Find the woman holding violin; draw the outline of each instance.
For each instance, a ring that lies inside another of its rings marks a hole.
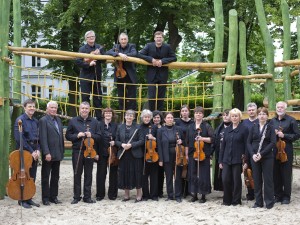
[[[136,188],[137,193],[136,196],[135,203],[142,201],[142,185],[143,165],[143,161],[144,153],[143,149],[144,139],[143,133],[139,129],[138,125],[133,122],[135,118],[135,111],[131,110],[127,110],[125,113],[125,122],[118,127],[117,132],[115,144],[119,149],[118,151],[119,165],[119,170],[118,185],[119,189],[123,189],[125,192],[124,199],[121,201],[125,202],[130,200],[130,190]]]
[[[90,104],[87,102],[82,102],[79,107],[79,116],[72,118],[69,122],[68,127],[66,133],[66,139],[72,142],[72,160],[74,175],[74,191],[73,200],[70,204],[76,204],[82,199],[81,194],[81,177],[84,170],[83,201],[87,203],[96,203],[91,197],[92,178],[93,166],[94,160],[98,160],[99,156],[96,151],[97,147],[97,143],[101,141],[101,135],[99,127],[99,124],[97,120],[89,116],[90,110]]]
[[[158,172],[158,160],[159,156],[156,148],[157,144],[156,139],[157,127],[151,123],[152,115],[153,115],[151,111],[147,109],[144,109],[141,114],[141,120],[140,129],[143,134],[145,138],[144,153],[144,158],[143,181],[143,189],[142,187],[143,195],[143,201],[147,201],[149,199],[156,201],[158,201],[158,178],[157,180]],[[149,189],[149,180],[150,182],[150,192]]]
[[[190,201],[194,202],[198,200],[197,194],[201,194],[200,203],[205,203],[207,194],[211,193],[210,168],[211,144],[213,140],[213,130],[211,126],[207,122],[203,121],[204,113],[204,108],[199,106],[194,109],[194,123],[189,126],[187,132],[188,159],[189,163],[189,190],[193,197]]]
[[[265,107],[261,107],[257,109],[258,114],[258,118],[259,122],[255,124],[250,128],[247,143],[247,147],[251,158],[251,162],[253,173],[254,185],[255,203],[253,208],[262,207],[264,201],[267,209],[271,209],[274,204],[274,197],[273,174],[273,153],[272,151],[276,144],[276,136],[275,131],[272,125],[267,122],[268,118],[268,111]],[[264,194],[262,194],[262,187],[264,187]]]
[[[174,125],[174,117],[172,112],[166,112],[164,118],[166,124],[162,128],[158,129],[157,138],[157,142],[159,157],[159,166],[164,167],[166,178],[167,193],[168,195],[166,201],[170,200],[174,200],[174,196],[176,200],[179,204],[182,200],[181,198],[182,196],[182,188],[181,179],[182,175],[183,165],[176,165],[177,157],[181,160],[180,155],[176,150],[177,148],[180,152],[184,151],[184,144],[182,138],[182,132],[180,128]],[[174,190],[173,179],[173,175],[175,175],[175,193]]]
[[[223,169],[222,173],[223,189],[224,193],[223,198],[223,205],[231,205],[235,206],[237,205],[241,205],[242,185],[241,175],[242,167],[242,160],[246,154],[247,148],[248,128],[241,124],[242,113],[239,109],[235,108],[230,110],[229,114],[232,124],[224,130],[224,136],[219,156],[219,165],[220,169]],[[244,167],[247,168],[247,163],[245,163]]]
[[[105,184],[107,172],[108,167],[109,179],[108,197],[110,200],[114,200],[117,198],[118,190],[118,169],[117,148],[115,144],[116,135],[117,129],[117,123],[114,122],[115,112],[110,108],[106,108],[102,110],[102,114],[103,120],[99,122],[100,128],[100,133],[102,134],[102,138],[103,142],[98,145],[98,152],[99,158],[97,162],[96,185],[96,200],[99,201],[103,200],[105,196]]]

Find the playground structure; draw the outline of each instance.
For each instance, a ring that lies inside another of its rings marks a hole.
[[[292,99],[291,94],[291,84],[293,76],[300,75],[299,69],[300,61],[300,17],[297,18],[297,33],[298,59],[293,60],[289,59],[291,54],[290,43],[291,36],[290,31],[290,23],[288,6],[285,0],[283,0],[281,5],[284,33],[284,44],[283,61],[278,62],[274,62],[274,56],[273,41],[267,26],[262,0],[255,0],[257,13],[266,51],[266,58],[267,70],[265,74],[248,74],[246,54],[246,33],[244,22],[238,22],[236,9],[230,10],[229,15],[229,32],[228,53],[227,62],[222,62],[224,42],[224,24],[222,0],[214,0],[215,14],[215,39],[214,58],[212,63],[190,62],[176,62],[165,65],[172,69],[195,69],[199,71],[207,71],[212,72],[212,81],[208,82],[194,83],[168,84],[168,92],[166,100],[166,111],[172,111],[179,110],[173,104],[175,99],[180,102],[186,104],[190,103],[203,105],[206,108],[204,99],[212,98],[212,112],[220,112],[226,108],[232,108],[233,80],[243,80],[244,84],[244,102],[251,102],[251,83],[264,83],[266,91],[264,95],[268,102],[269,111],[271,110],[270,117],[274,116],[274,111],[276,102],[275,87],[275,83],[282,82],[284,87],[284,99],[290,106],[295,105],[300,105],[300,99]],[[120,57],[116,57],[101,55],[93,55],[40,48],[21,48],[21,23],[20,0],[13,0],[14,30],[14,46],[7,47],[8,39],[8,30],[10,6],[11,1],[7,1],[0,1],[2,12],[0,26],[0,34],[1,54],[0,69],[1,73],[0,80],[0,145],[2,146],[0,164],[0,199],[4,197],[5,191],[5,184],[8,179],[8,155],[11,148],[13,140],[10,145],[12,124],[14,120],[21,112],[20,104],[11,104],[15,102],[21,103],[21,98],[24,94],[21,90],[21,69],[21,55],[27,55],[50,59],[63,60],[73,60],[79,57],[110,61],[121,59]],[[138,93],[137,100],[139,113],[142,109],[142,105],[148,100],[143,93],[144,93],[148,85],[144,84],[138,84]],[[60,74],[41,74],[41,80],[46,76],[53,76],[53,79],[59,79],[79,83],[79,78]],[[67,97],[63,101],[58,101],[62,114],[67,118],[67,106],[73,106],[77,108],[78,104],[70,104]],[[105,102],[105,106],[109,106],[119,99],[109,96],[102,96]],[[281,79],[274,79],[275,67],[283,67]],[[132,57],[129,57],[128,61],[144,65],[149,65],[144,60]],[[242,73],[237,76],[236,71],[237,57],[238,53],[240,57],[240,65]],[[300,120],[300,112],[288,112],[298,120]],[[10,82],[9,73],[9,64],[13,67],[14,73]],[[69,91],[65,89],[54,87],[57,91],[69,93]],[[15,55],[13,59],[8,58],[8,50]],[[79,89],[72,93],[78,97],[80,94]],[[14,105],[12,116],[10,112],[11,105]],[[112,82],[109,88],[115,88]],[[40,83],[41,88],[47,88]],[[33,97],[38,98],[37,96],[27,96],[28,98]],[[290,67],[294,67],[292,73]],[[49,99],[40,99],[46,101]]]

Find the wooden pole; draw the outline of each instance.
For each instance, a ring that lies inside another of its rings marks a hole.
[[[267,70],[268,73],[274,74],[274,50],[273,41],[269,31],[266,19],[262,0],[255,0],[256,9],[258,17],[258,20],[261,32],[264,42],[266,54]],[[274,79],[267,79],[266,86],[266,95],[268,99],[269,110],[274,110],[275,108],[275,90]]]
[[[236,68],[237,55],[238,43],[238,28],[237,11],[233,9],[232,8],[229,12],[229,34],[228,55],[228,61],[226,69],[226,76],[230,76],[235,74]],[[223,108],[226,109],[231,109],[232,107],[233,83],[232,81],[224,80],[223,87]]]

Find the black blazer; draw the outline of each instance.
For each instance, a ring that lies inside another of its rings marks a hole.
[[[242,155],[246,155],[247,149],[248,128],[243,125],[240,123],[234,130],[232,124],[228,127],[226,128],[224,132],[224,136],[220,151],[219,158],[219,163],[225,163],[229,165],[242,163]]]
[[[275,130],[271,124],[269,123],[266,131],[265,136],[260,152],[262,158],[268,158],[273,157],[272,149],[275,148],[276,144],[276,137]],[[248,151],[251,157],[255,154],[257,153],[262,136],[263,133],[266,128],[266,124],[263,128],[262,132],[260,132],[259,127],[259,123],[253,125],[251,129],[249,130],[249,134],[247,142],[247,145]]]
[[[169,162],[170,160],[169,144],[169,140],[167,132],[168,127],[164,126],[157,130],[157,145],[159,156],[159,162]],[[183,134],[182,131],[180,127],[174,125],[172,128],[172,129],[174,136],[176,136],[176,132],[178,132],[179,137],[183,142],[184,147],[185,145],[183,138]]]
[[[64,146],[63,127],[61,121],[59,117],[55,117],[55,118],[57,122],[59,131],[57,129],[51,116],[50,115],[46,115],[40,119],[39,122],[39,135],[40,145],[43,157],[50,153],[52,158],[51,161],[60,161],[63,159],[64,155]]]
[[[96,79],[100,81],[102,77],[102,72],[101,63],[104,61],[100,60],[97,60],[96,63],[96,67],[88,65],[90,64],[86,62],[85,63],[83,58],[77,58],[75,62],[75,63],[79,68],[80,66],[80,76],[78,77],[93,80],[95,80]],[[97,49],[99,49],[101,54],[103,55],[106,53],[102,45],[96,44],[92,47],[87,44],[86,44],[79,48],[79,53],[85,53],[89,54],[93,51]],[[97,77],[95,77],[95,70],[96,68]]]
[[[127,55],[128,56],[132,57],[136,57],[137,53],[137,51],[135,45],[135,44],[128,43],[125,48],[122,48],[120,44],[116,44],[113,46],[114,47],[105,53],[108,55],[110,55],[115,57],[118,56],[118,53],[122,53]],[[137,79],[135,63],[126,61],[123,61],[123,67],[126,71],[130,78],[132,82],[133,83],[137,83]],[[118,80],[115,75],[114,78],[117,83],[118,81]],[[116,72],[116,67],[114,71]]]
[[[109,143],[111,140],[109,136],[108,135],[107,131],[105,131],[105,125],[104,121],[100,121],[102,122],[99,122],[100,128],[100,132],[102,135],[103,143],[99,145],[97,149],[98,149],[98,154],[102,156],[107,157],[108,155],[107,149],[109,148]],[[113,140],[116,140],[116,135],[118,126],[117,123],[113,122],[111,122],[110,125],[110,131]]]
[[[132,153],[133,157],[138,158],[142,158],[144,155],[143,147],[142,147],[144,144],[144,137],[143,133],[139,128],[137,124],[132,124],[132,128],[131,128],[129,136],[132,137],[133,134],[136,129],[138,129],[138,130],[133,138],[131,142],[132,148],[127,151],[130,151]],[[119,157],[123,150],[123,149],[121,146],[122,143],[127,143],[125,140],[125,136],[126,126],[125,124],[121,124],[118,128],[117,130],[117,134],[115,144],[119,149],[118,151],[118,155],[117,156]]]
[[[148,62],[152,64],[152,59],[161,59],[163,65],[177,60],[176,56],[174,52],[168,44],[163,43],[161,47],[159,48],[156,47],[155,42],[151,42],[153,43],[149,43],[139,52],[138,57],[143,59]],[[152,83],[154,79],[156,74],[160,76],[158,77],[165,83],[167,83],[168,77],[168,67],[163,66],[161,67],[154,67],[150,65],[147,65],[146,79],[148,83]]]

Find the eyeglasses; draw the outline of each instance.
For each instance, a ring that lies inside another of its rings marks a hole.
[[[85,38],[91,39],[89,38],[94,38],[96,36],[89,36]]]

